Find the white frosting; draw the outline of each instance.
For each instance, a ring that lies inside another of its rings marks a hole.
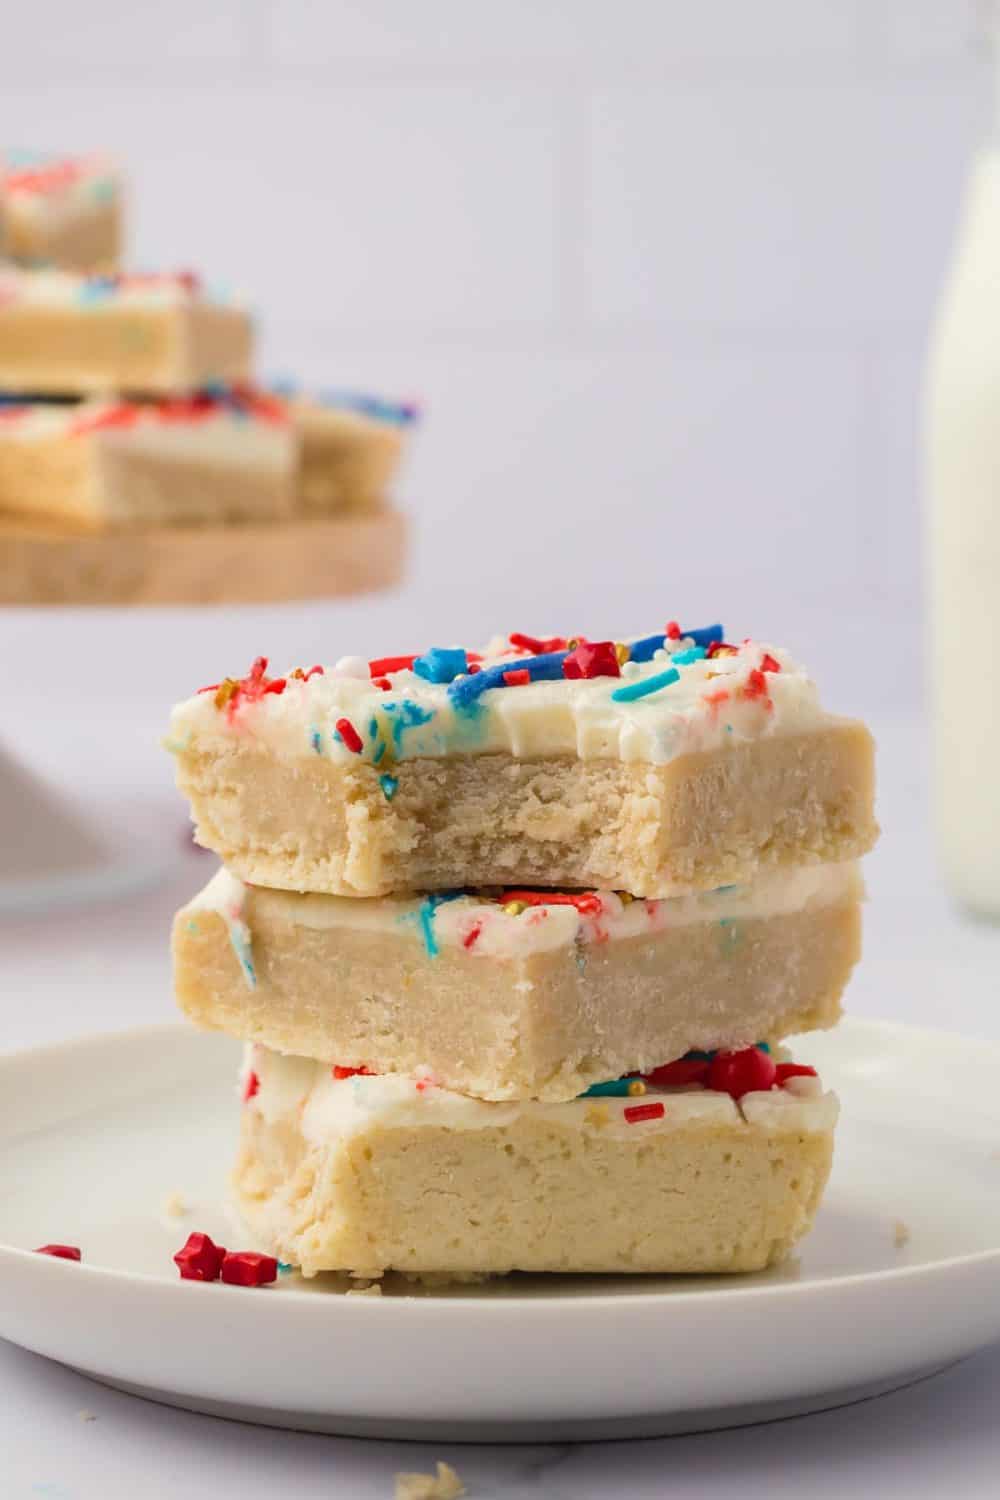
[[[251,410],[234,410],[221,403],[207,411],[185,413],[180,403],[157,405],[93,399],[73,406],[35,403],[0,408],[0,443],[25,445],[73,439],[112,448],[123,448],[166,459],[181,458],[251,468],[270,468],[294,476],[298,453],[298,438],[290,423],[258,415]],[[135,418],[126,425],[99,425],[102,418],[126,406]]]
[[[727,1094],[703,1089],[663,1089],[649,1084],[641,1097],[584,1098],[558,1103],[534,1101],[486,1102],[440,1088],[430,1082],[389,1075],[336,1079],[327,1064],[283,1056],[258,1045],[249,1049],[245,1074],[255,1072],[259,1085],[247,1107],[258,1111],[269,1124],[290,1119],[310,1144],[320,1146],[375,1128],[439,1128],[471,1130],[509,1126],[525,1115],[578,1128],[627,1135],[639,1144],[646,1133],[668,1131],[697,1122],[735,1124],[741,1119],[773,1130],[815,1132],[830,1130],[837,1119],[837,1101],[831,1092],[804,1098],[783,1089],[745,1095],[738,1106]],[[662,1117],[633,1122],[624,1117],[626,1108],[660,1102],[665,1106]]]
[[[109,158],[99,155],[61,159],[39,155],[7,161],[2,187],[7,196],[11,215],[29,223],[58,225],[100,209],[117,198],[122,190],[117,166]]]
[[[748,641],[733,655],[723,654],[677,665],[678,680],[632,701],[615,700],[614,692],[661,675],[692,648],[689,639],[670,643],[646,663],[625,662],[621,678],[564,679],[490,688],[467,707],[457,706],[447,685],[429,682],[409,669],[389,673],[390,692],[356,676],[328,671],[304,681],[289,679],[284,691],[250,701],[239,697],[220,711],[209,693],[196,696],[174,708],[170,737],[176,742],[189,735],[192,750],[217,748],[240,739],[289,760],[307,760],[317,753],[344,764],[355,760],[335,730],[338,719],[347,718],[363,740],[361,758],[391,772],[392,760],[505,752],[517,757],[556,756],[661,764],[687,752],[716,749],[726,744],[813,729],[827,721],[812,680],[783,649]],[[501,641],[486,650],[484,666],[501,662],[514,670],[524,655]],[[764,675],[765,693],[755,692],[751,674],[759,670],[767,652],[781,667]]]
[[[92,316],[113,308],[122,308],[157,310],[226,299],[213,296],[205,288],[191,284],[181,277],[169,274],[146,277],[139,275],[110,279],[88,276],[81,273],[46,268],[27,270],[0,268],[0,315],[8,306],[71,309]]]
[[[361,899],[257,889],[254,893],[255,911],[272,919],[305,928],[389,934],[423,944],[426,950],[461,948],[474,957],[513,959],[572,945],[637,938],[698,923],[724,923],[760,919],[861,899],[865,893],[858,865],[851,863],[799,867],[765,874],[751,884],[663,899],[623,901],[615,892],[594,892],[602,909],[592,914],[578,911],[573,905],[551,904],[529,907],[517,915],[505,911],[501,902],[467,895],[437,904],[433,898],[381,898]],[[245,912],[246,886],[223,868],[184,911],[194,917],[200,911],[219,911],[229,921]]]

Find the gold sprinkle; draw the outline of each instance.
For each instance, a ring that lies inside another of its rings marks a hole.
[[[520,901],[514,901],[506,902],[501,908],[504,913],[511,916],[520,916],[526,909],[526,904]]]
[[[629,1081],[628,1088],[628,1092],[629,1096],[634,1097],[643,1096],[646,1092],[646,1084],[642,1081],[637,1079]]]
[[[573,651],[580,645],[580,639],[576,637],[567,638],[566,647],[567,651]]]
[[[231,678],[226,678],[219,686],[214,696],[214,704],[217,709],[221,709],[226,706],[237,692],[239,685],[237,681]]]
[[[614,647],[615,653],[619,666],[623,665],[630,660],[630,646],[623,642],[615,642]]]
[[[585,1116],[585,1122],[596,1128],[602,1128],[610,1123],[610,1108],[605,1102],[592,1104],[588,1109]]]
[[[624,891],[616,892],[622,905],[627,906],[633,902],[635,898],[631,893]]]

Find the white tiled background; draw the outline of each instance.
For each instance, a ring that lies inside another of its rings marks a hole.
[[[951,242],[965,163],[989,121],[984,6],[964,0],[442,0],[176,0],[161,10],[115,0],[39,0],[6,13],[0,33],[0,141],[51,147],[99,143],[120,152],[133,174],[135,263],[192,265],[245,291],[261,312],[264,369],[424,398],[428,414],[403,486],[418,525],[412,579],[399,601],[273,610],[115,617],[15,616],[0,620],[9,672],[21,683],[77,652],[142,685],[152,671],[159,703],[264,648],[279,658],[482,636],[496,628],[643,630],[669,616],[723,615],[735,632],[777,635],[821,663],[844,705],[878,694],[913,703],[919,690],[919,521],[917,399],[926,325]],[[896,650],[890,681],[872,668],[874,638]]]

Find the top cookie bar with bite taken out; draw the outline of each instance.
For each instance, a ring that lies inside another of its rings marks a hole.
[[[656,898],[748,880],[777,866],[857,858],[875,842],[872,739],[864,725],[826,713],[809,676],[784,649],[755,642],[726,643],[721,626],[683,630],[672,621],[662,632],[621,642],[534,638],[515,633],[477,653],[454,647],[383,659],[342,658],[335,666],[269,677],[264,657],[242,678],[211,685],[174,709],[168,743],[197,825],[196,836],[245,881],[277,888],[358,896],[494,884],[600,887]]]

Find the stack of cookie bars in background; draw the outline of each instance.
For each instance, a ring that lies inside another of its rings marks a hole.
[[[861,882],[855,860],[874,844],[872,741],[863,725],[825,713],[809,676],[781,648],[725,643],[721,626],[683,630],[672,622],[659,634],[623,642],[505,637],[480,654],[455,647],[370,662],[354,657],[273,678],[260,658],[246,677],[216,684],[174,709],[169,744],[203,844],[219,853],[225,866],[175,921],[175,993],[189,1018],[250,1043],[243,1078],[242,1137],[233,1181],[236,1209],[263,1249],[311,1275],[327,1270],[375,1280],[388,1271],[466,1277],[511,1272],[727,1272],[759,1270],[781,1259],[811,1224],[829,1171],[837,1105],[808,1064],[785,1055],[782,1037],[837,1023],[842,991],[859,953]]]
[[[22,155],[0,162],[0,514],[82,531],[128,530],[146,526],[200,526],[285,521],[373,511],[382,506],[401,455],[404,431],[415,415],[413,407],[359,396],[306,397],[287,387],[266,391],[251,385],[253,329],[248,311],[220,292],[210,291],[193,272],[126,273],[121,270],[122,186],[116,167],[104,158],[57,159]]]

